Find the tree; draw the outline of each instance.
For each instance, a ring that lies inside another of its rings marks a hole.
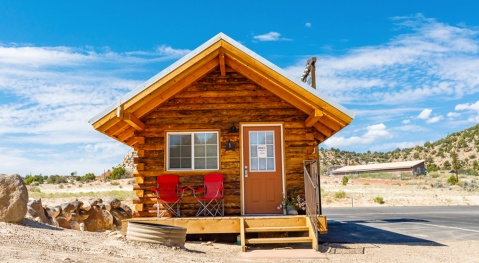
[[[444,170],[448,170],[451,169],[451,165],[449,161],[447,160],[446,160],[443,165]]]
[[[119,166],[121,167],[114,168],[112,172],[109,177],[112,180],[120,179],[126,174],[126,170],[123,167]]]
[[[77,174],[76,170],[75,172],[74,170],[72,173],[71,171],[71,176],[76,176]]]
[[[92,180],[94,181],[96,178],[94,174],[92,173],[88,173],[82,177],[81,180],[81,181]]]
[[[413,157],[415,158],[413,159],[419,159],[420,155],[419,157],[419,152],[415,152]]]

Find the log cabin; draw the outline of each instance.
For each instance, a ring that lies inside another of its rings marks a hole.
[[[134,190],[136,193],[134,219],[158,223],[156,194],[150,190],[157,186],[157,176],[172,174],[179,176],[179,188],[191,187],[197,189],[203,186],[203,178],[208,173],[221,173],[224,177],[224,217],[215,219],[216,224],[197,224],[192,218],[200,207],[190,191],[185,191],[180,208],[181,218],[161,218],[161,223],[188,227],[188,233],[242,233],[243,251],[245,243],[253,244],[254,240],[245,241],[244,233],[265,226],[289,227],[315,225],[314,232],[327,232],[326,218],[321,216],[318,172],[318,145],[348,125],[354,118],[355,114],[315,89],[300,81],[299,77],[292,77],[286,72],[226,35],[220,33],[112,104],[89,121],[96,130],[132,148],[137,152]],[[271,223],[275,215],[283,215],[284,211],[278,209],[284,193],[288,194],[293,191],[306,198],[309,207],[314,210],[313,216],[318,218],[318,224],[305,217],[284,217],[280,223]],[[180,221],[183,217],[191,220]]]

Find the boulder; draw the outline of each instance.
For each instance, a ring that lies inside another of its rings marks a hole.
[[[27,212],[28,195],[28,191],[24,182],[20,175],[16,174],[11,175],[7,176],[2,174],[0,177],[0,222],[8,222],[17,223],[21,221],[25,216]]]
[[[47,206],[45,206],[45,211],[48,217],[52,217],[54,218],[58,216],[59,216],[61,211],[57,208],[59,207],[52,208]]]
[[[96,201],[99,205],[100,204],[104,202],[103,201],[101,198],[97,198]]]
[[[123,210],[123,211],[127,213],[128,217],[128,218],[132,218],[133,212],[129,206],[125,204],[120,204],[122,205],[118,208],[117,209],[121,211]]]
[[[103,210],[105,210],[110,211],[111,207],[111,205],[107,203],[104,203],[96,205],[101,208]]]
[[[93,206],[90,210],[88,220],[93,221],[99,229],[111,230],[113,226],[113,217],[109,211],[101,209],[101,208],[97,206]]]
[[[78,230],[80,230],[80,223],[79,223],[76,221],[70,221],[70,223],[71,229]]]
[[[52,225],[56,227],[59,227],[58,222],[57,223],[56,218],[52,217],[48,217],[49,222],[47,223],[50,225]]]
[[[115,198],[111,198],[111,199],[107,201],[107,204],[110,204],[111,208],[117,208],[121,206],[121,201]]]
[[[98,204],[98,200],[96,199],[89,199],[87,202],[91,205],[89,206],[94,206]]]
[[[64,217],[58,217],[54,219],[57,223],[59,227],[67,229],[71,229],[71,226],[69,221]]]
[[[32,217],[35,218],[39,217],[40,218],[42,223],[47,223],[49,222],[43,207],[42,205],[41,198],[38,198],[32,201],[27,204],[27,214]]]
[[[85,229],[85,231],[94,232],[97,230],[97,226],[96,223],[90,220],[86,220],[83,222]]]
[[[82,209],[88,211],[91,209],[91,204],[88,202],[84,202],[83,205]]]
[[[71,217],[69,221],[71,222],[74,221],[81,223],[83,222],[83,221],[80,215],[76,213],[71,213]]]
[[[80,209],[82,209],[83,203],[82,201],[74,201],[69,203],[72,204],[74,208],[73,212],[77,213],[78,214]]]
[[[114,225],[118,226],[122,226],[122,220],[124,220],[126,219],[120,211],[114,208],[113,207],[110,211],[110,212],[113,217],[113,221]]]
[[[62,213],[64,214],[69,212],[73,212],[75,208],[73,204],[69,203],[64,203],[60,204],[60,205],[62,209]]]
[[[80,208],[79,214],[82,219],[83,220],[84,220],[88,219],[89,215],[89,212],[87,210],[81,209]]]

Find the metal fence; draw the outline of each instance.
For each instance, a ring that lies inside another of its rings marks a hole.
[[[304,177],[306,208],[306,214],[310,219],[310,221],[314,229],[314,231],[316,242],[318,242],[318,215],[321,215],[320,190],[318,173],[316,160],[303,160]]]

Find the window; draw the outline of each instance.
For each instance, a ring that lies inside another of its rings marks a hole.
[[[250,172],[259,171],[275,171],[274,141],[274,135],[273,131],[269,131],[253,132],[251,130],[250,135]]]
[[[169,132],[167,135],[167,171],[184,170],[218,170],[219,165],[218,132]]]

